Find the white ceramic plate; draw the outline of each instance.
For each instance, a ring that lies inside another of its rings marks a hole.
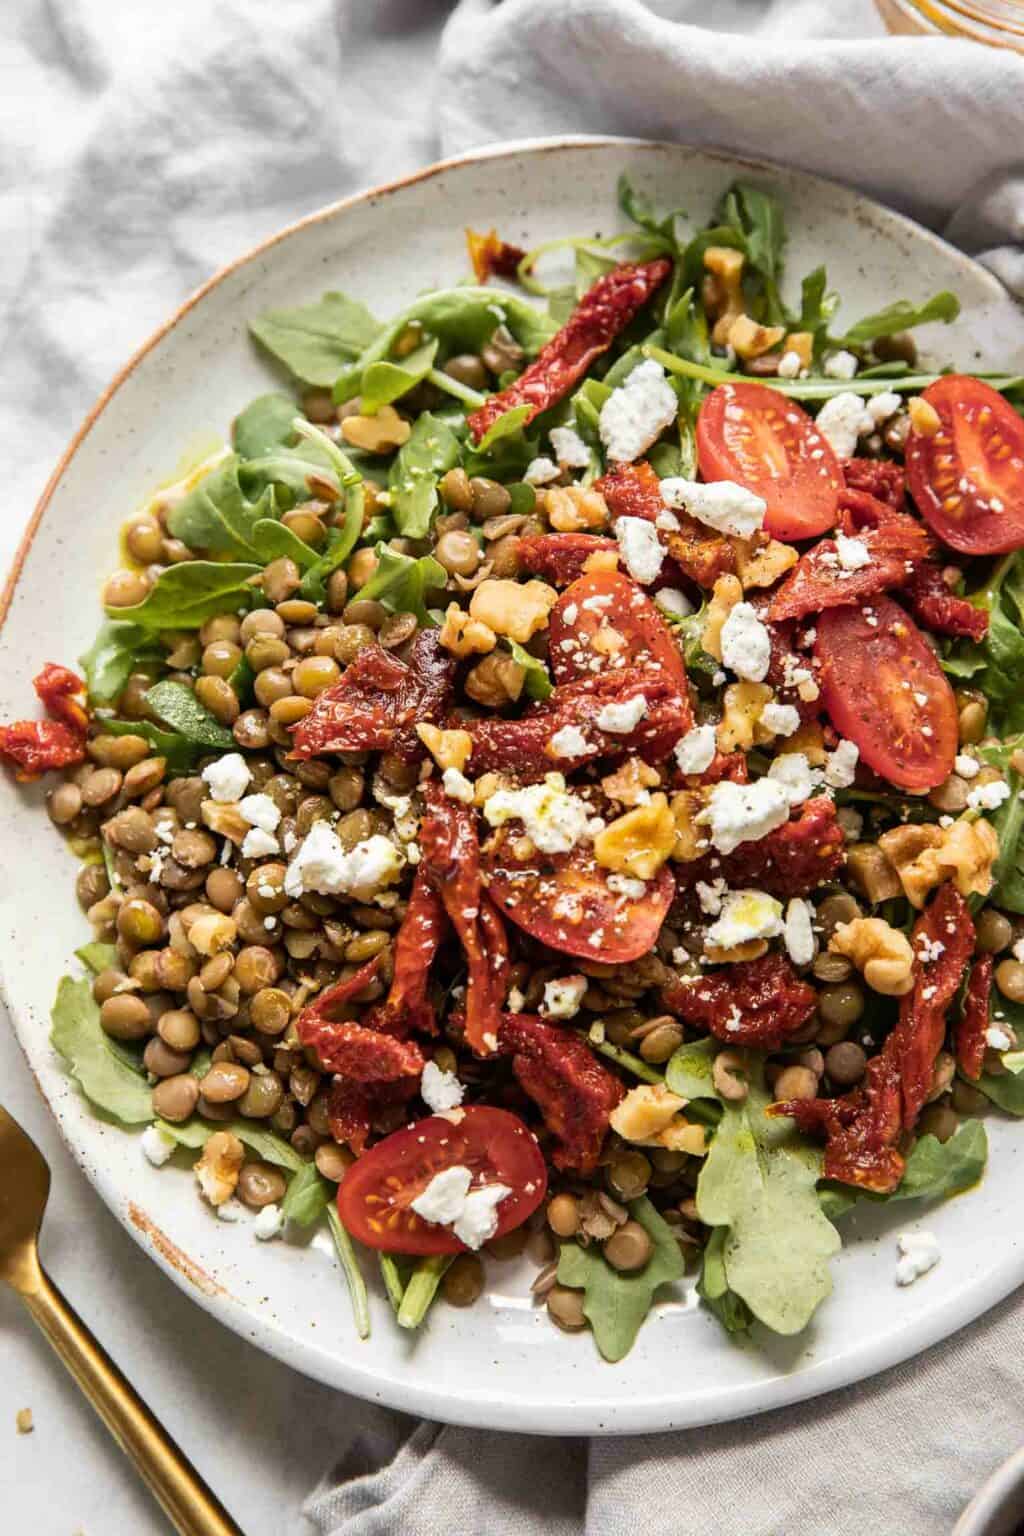
[[[40,810],[41,792],[0,776],[3,837],[0,924],[5,992],[24,1052],[77,1159],[117,1217],[183,1289],[230,1327],[294,1367],[350,1392],[439,1419],[547,1434],[659,1431],[752,1414],[858,1380],[915,1353],[973,1319],[1024,1280],[1018,1192],[1024,1179],[1024,1134],[991,1119],[991,1171],[982,1189],[926,1215],[942,1242],[943,1262],[911,1289],[896,1290],[894,1228],[915,1220],[904,1206],[896,1223],[875,1211],[846,1222],[833,1296],[800,1339],[735,1346],[697,1305],[690,1282],[656,1310],[627,1359],[615,1368],[601,1362],[589,1337],[561,1335],[528,1300],[529,1266],[491,1263],[487,1298],[467,1312],[437,1306],[422,1334],[402,1335],[375,1286],[372,1338],[360,1343],[328,1241],[256,1243],[246,1226],[226,1226],[201,1204],[185,1168],[147,1166],[135,1138],[94,1118],[65,1078],[48,1045],[48,1013],[58,978],[87,932],[73,895],[74,861]],[[824,260],[850,320],[902,295],[918,300],[945,286],[959,292],[964,311],[954,327],[922,333],[923,342],[962,367],[1019,368],[1024,364],[1024,319],[989,274],[923,230],[847,190],[807,176],[664,144],[592,139],[502,147],[430,169],[402,183],[349,200],[303,220],[213,279],[137,354],[88,418],[53,478],[19,555],[0,641],[0,719],[35,712],[29,680],[45,660],[74,662],[96,631],[101,579],[116,561],[118,525],[174,470],[180,456],[276,380],[247,337],[246,319],[268,307],[296,305],[331,287],[345,287],[385,317],[427,286],[450,284],[466,274],[463,226],[491,227],[524,246],[569,233],[606,233],[622,225],[615,203],[616,179],[626,169],[656,201],[706,219],[719,193],[739,174],[770,183],[786,198],[791,281]]]

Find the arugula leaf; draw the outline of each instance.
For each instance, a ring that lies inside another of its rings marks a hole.
[[[435,337],[404,356],[401,361],[381,360],[370,364],[363,373],[360,394],[360,408],[363,415],[372,415],[383,406],[401,397],[417,386],[427,375],[433,367],[439,343]]]
[[[399,534],[409,538],[425,538],[429,535],[438,502],[437,484],[439,477],[458,464],[460,456],[459,442],[449,427],[439,418],[425,411],[417,420],[408,439],[395,458],[389,476],[392,515]]]
[[[391,612],[413,612],[422,626],[432,626],[436,622],[424,604],[426,591],[443,587],[447,578],[443,567],[430,555],[417,558],[399,553],[381,541],[375,548],[378,564],[373,576],[360,590],[360,600],[376,600]]]
[[[267,311],[249,324],[250,333],[300,381],[314,386],[331,387],[343,367],[371,344],[380,331],[380,324],[361,303],[340,292],[330,291],[315,303],[297,308]]]
[[[103,622],[91,648],[78,659],[84,671],[90,699],[101,704],[110,703],[122,692],[130,676],[144,661],[157,659],[161,654],[143,628],[135,624],[117,620]]]
[[[1024,730],[1024,692],[1019,685],[1024,666],[1024,551],[1008,554],[995,565],[983,586],[969,595],[969,602],[989,614],[989,628],[981,643],[963,641],[952,647],[942,663],[944,670],[952,676],[972,679],[990,701],[993,727],[1001,736]]]
[[[712,1080],[713,1063],[719,1047],[715,1038],[709,1037],[682,1044],[668,1061],[665,1071],[665,1082],[670,1091],[690,1101],[705,1098],[720,1099]]]
[[[281,1206],[282,1212],[286,1219],[304,1227],[312,1225],[320,1219],[331,1203],[332,1187],[316,1169],[315,1163],[305,1162],[291,1179]]]
[[[294,435],[293,422],[296,412],[295,401],[280,393],[269,393],[258,397],[235,419],[232,431],[233,446],[240,459],[247,460],[260,458],[291,442]]]
[[[173,772],[187,771],[193,764],[199,753],[199,747],[176,731],[165,730],[149,721],[135,720],[103,720],[103,729],[106,734],[140,736],[152,746],[156,754],[165,758],[169,769]]]
[[[125,1125],[148,1123],[153,1117],[151,1090],[144,1075],[130,1067],[123,1058],[112,1050],[110,1041],[100,1025],[100,1010],[92,995],[92,982],[87,978],[76,980],[65,976],[60,982],[51,1015],[51,1041],[56,1051],[64,1058],[69,1072],[93,1107],[105,1115]]]
[[[745,1302],[729,1288],[725,1270],[724,1251],[728,1235],[728,1227],[715,1227],[712,1231],[704,1248],[701,1271],[697,1284],[697,1293],[728,1333],[743,1333],[749,1330],[754,1318]]]
[[[531,700],[543,700],[549,697],[553,690],[553,686],[548,669],[544,662],[530,654],[521,644],[510,640],[509,647],[513,659],[525,669],[524,691]]]
[[[923,304],[916,307],[906,300],[899,300],[883,309],[856,322],[837,344],[845,346],[863,347],[880,338],[933,321],[952,322],[960,314],[960,304],[955,294],[944,289]]]
[[[352,1238],[343,1225],[334,1203],[327,1206],[328,1222],[349,1292],[357,1334],[362,1340],[370,1336],[370,1319],[367,1289],[358,1262]]]
[[[928,1134],[917,1141],[908,1158],[903,1178],[897,1189],[886,1195],[875,1195],[840,1184],[824,1183],[819,1187],[819,1197],[825,1216],[833,1222],[849,1212],[859,1200],[880,1204],[913,1199],[939,1200],[958,1194],[978,1183],[986,1166],[988,1151],[987,1135],[981,1121],[971,1120],[962,1124],[945,1144]]]
[[[273,519],[261,519],[253,528],[253,540],[259,559],[265,564],[280,558],[289,558],[299,566],[300,570],[307,571],[317,564],[319,557],[315,549],[298,537],[291,528]]]
[[[697,1204],[701,1220],[710,1226],[730,1228],[721,1251],[728,1285],[763,1323],[782,1335],[799,1333],[833,1287],[827,1263],[841,1245],[838,1234],[821,1211],[816,1188],[821,1172],[821,1151],[797,1135],[790,1121],[767,1118],[765,1111],[771,1099],[764,1083],[764,1061],[757,1053],[745,1052],[749,1091],[744,1101],[725,1101],[722,1117],[697,1183]]]
[[[204,561],[197,560],[176,564],[162,571],[144,600],[132,607],[108,608],[108,614],[155,631],[198,628],[214,615],[241,609],[248,611],[252,604],[252,589],[248,584],[251,578],[259,574],[260,566],[255,563]]]
[[[1024,914],[1024,797],[1024,778],[1014,770],[1007,768],[1006,773],[1011,793],[1008,799],[989,817],[999,837],[999,852],[993,867],[994,884],[988,899],[996,905],[1018,914]]]
[[[242,462],[235,454],[221,460],[167,515],[167,531],[193,549],[245,559],[253,559],[257,553],[251,532],[256,522],[273,514],[275,506],[273,489],[267,483],[256,501],[247,498],[240,482],[239,473]]]
[[[809,332],[813,337],[813,349],[815,357],[819,357],[826,341],[829,322],[839,303],[837,294],[827,292],[827,270],[822,264],[804,277],[801,286],[801,307],[797,328],[800,332]]]
[[[725,195],[720,214],[720,222],[741,232],[745,238],[748,264],[759,276],[763,285],[765,304],[765,318],[772,324],[786,323],[787,316],[779,291],[783,266],[783,253],[786,241],[783,205],[778,196],[746,183],[735,183]]]
[[[497,443],[520,435],[532,408],[527,403],[512,408],[502,413],[488,430],[477,446],[477,451],[482,454],[489,452]]]
[[[631,1347],[660,1287],[681,1278],[684,1270],[683,1259],[672,1231],[648,1199],[643,1197],[629,1203],[630,1217],[646,1229],[653,1246],[651,1257],[641,1270],[626,1273],[613,1269],[595,1244],[585,1249],[573,1242],[562,1243],[557,1275],[560,1284],[584,1290],[583,1311],[590,1322],[598,1349],[604,1358],[613,1363],[623,1358]]]
[[[146,694],[146,706],[189,742],[215,749],[236,750],[236,742],[231,732],[223,727],[185,684],[169,680],[165,680],[154,685]]]
[[[75,950],[76,956],[95,976],[106,969],[111,968],[117,965],[118,958],[116,946],[96,941],[92,941]]]

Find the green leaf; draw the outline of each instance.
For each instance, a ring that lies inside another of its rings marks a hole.
[[[279,393],[269,393],[256,398],[235,420],[232,431],[233,446],[240,459],[251,460],[265,456],[290,443],[294,437],[293,421],[296,414],[295,400]]]
[[[723,200],[721,222],[741,231],[745,238],[748,264],[760,278],[763,286],[765,305],[764,318],[771,324],[785,323],[786,313],[779,294],[786,237],[783,206],[779,197],[749,184],[735,183]]]
[[[165,680],[154,685],[146,694],[146,706],[176,732],[190,742],[214,749],[237,750],[234,735],[220,724],[186,684]]]
[[[96,941],[92,941],[75,950],[76,956],[95,976],[104,970],[116,966],[118,961],[118,956],[116,946]]]
[[[753,1322],[752,1314],[744,1302],[729,1288],[725,1269],[724,1252],[728,1236],[728,1228],[718,1227],[712,1230],[703,1252],[701,1272],[696,1289],[704,1303],[729,1333],[746,1333]]]
[[[331,1203],[333,1188],[318,1171],[314,1163],[303,1163],[290,1182],[281,1207],[284,1217],[304,1227],[312,1225],[320,1219]]]
[[[814,356],[820,356],[826,337],[828,326],[838,304],[838,296],[827,291],[827,269],[821,265],[805,276],[801,285],[801,307],[797,330],[811,333],[814,339]]]
[[[993,867],[994,885],[988,899],[997,906],[1019,914],[1024,914],[1024,797],[1024,778],[1014,770],[1007,769],[1006,774],[1012,795],[989,817],[999,837],[999,852]]]
[[[841,1184],[823,1183],[818,1189],[823,1213],[832,1223],[842,1217],[860,1201],[877,1204],[914,1199],[938,1200],[960,1193],[976,1185],[985,1170],[988,1152],[987,1137],[983,1123],[970,1119],[944,1144],[929,1134],[918,1139],[908,1158],[903,1178],[897,1189],[886,1195],[876,1195]]]
[[[331,387],[344,366],[371,345],[381,328],[379,323],[362,304],[337,291],[326,292],[318,302],[297,308],[268,311],[249,324],[252,335],[300,381],[314,386]]]
[[[157,659],[161,654],[146,631],[138,625],[118,620],[108,620],[102,624],[92,647],[78,659],[84,670],[89,698],[98,704],[109,704],[122,692],[132,672],[146,659]]]
[[[173,1124],[160,1120],[156,1122],[162,1133],[180,1145],[195,1150],[201,1149],[212,1134],[218,1131],[227,1131],[233,1134],[263,1161],[271,1163],[298,1177],[305,1169],[316,1166],[303,1160],[289,1143],[273,1133],[261,1128],[250,1120],[241,1119],[215,1123],[206,1121],[199,1117],[194,1117],[187,1121]]]
[[[363,1339],[370,1337],[370,1319],[367,1289],[358,1261],[352,1238],[343,1225],[335,1207],[332,1203],[327,1208],[328,1222],[349,1292],[357,1334]]]
[[[362,415],[372,415],[383,406],[403,396],[422,382],[432,368],[439,344],[435,337],[404,356],[400,361],[381,360],[370,364],[363,373],[360,394],[360,407]]]
[[[411,1262],[409,1257],[378,1251],[379,1266],[388,1297],[396,1316],[399,1312],[411,1272]]]
[[[199,753],[197,745],[175,731],[164,730],[149,721],[127,720],[103,720],[104,733],[118,735],[136,735],[141,737],[153,747],[155,754],[165,758],[169,769],[173,772],[185,772],[191,767]]]
[[[343,565],[354,548],[361,532],[363,513],[363,495],[362,486],[357,486],[353,493],[346,492],[346,505],[348,509],[342,527],[329,530],[327,549],[304,574],[300,589],[301,596],[307,600],[322,603],[326,594],[327,579],[333,571]]]
[[[1020,681],[1024,666],[1024,551],[1007,554],[991,570],[983,586],[969,594],[969,602],[989,615],[989,631],[980,643],[963,641],[952,647],[942,664],[947,673],[959,677],[969,677],[986,696],[991,706],[990,726],[1004,736],[1024,730],[1024,693]]]
[[[602,1356],[612,1362],[622,1359],[630,1349],[660,1287],[680,1279],[684,1270],[682,1256],[671,1230],[648,1199],[643,1197],[629,1203],[630,1217],[646,1229],[653,1246],[650,1258],[642,1269],[628,1273],[616,1270],[607,1261],[596,1244],[584,1249],[574,1242],[562,1243],[557,1275],[560,1284],[584,1291],[583,1310],[591,1325],[597,1346]]]
[[[922,305],[916,307],[906,300],[899,300],[880,311],[861,319],[838,341],[845,346],[865,346],[877,339],[933,321],[952,323],[960,314],[960,302],[951,291],[941,291]]]
[[[553,690],[553,686],[548,669],[544,662],[530,654],[523,646],[514,641],[509,641],[509,649],[514,660],[525,669],[524,691],[531,700],[543,700],[549,697]]]
[[[434,1299],[441,1280],[453,1261],[454,1254],[435,1254],[419,1259],[409,1279],[396,1315],[399,1326],[408,1329],[414,1329],[422,1323]]]
[[[253,540],[258,556],[263,563],[268,564],[279,558],[288,558],[295,562],[302,571],[309,571],[318,563],[319,557],[316,550],[302,540],[287,526],[272,519],[262,519],[254,525]]]
[[[174,565],[162,571],[144,600],[129,608],[108,609],[109,614],[137,624],[148,630],[196,629],[217,614],[240,610],[248,611],[252,604],[252,591],[248,581],[260,573],[260,565],[253,563],[237,563],[197,560]]]
[[[670,1091],[689,1100],[708,1098],[719,1099],[719,1095],[713,1084],[712,1075],[714,1059],[720,1046],[716,1040],[710,1037],[684,1044],[678,1048],[670,1059],[665,1070],[665,1081]]]
[[[520,434],[531,411],[530,405],[523,404],[505,411],[488,430],[478,444],[478,452],[486,453],[504,439],[513,438]]]
[[[436,622],[425,605],[425,592],[445,586],[447,574],[437,560],[428,555],[417,559],[397,552],[384,543],[378,543],[375,551],[378,558],[378,565],[372,577],[360,590],[360,600],[376,600],[391,612],[410,612],[415,614],[421,625],[430,626]]]
[[[251,532],[256,522],[274,513],[274,493],[269,484],[264,484],[257,501],[250,500],[243,489],[239,477],[242,461],[234,454],[220,461],[167,515],[167,530],[191,549],[217,554],[225,554],[237,559],[252,559],[258,556]],[[183,565],[171,570],[185,569]]]
[[[100,1010],[92,995],[92,984],[88,978],[77,980],[65,976],[60,982],[51,1015],[51,1041],[55,1049],[64,1059],[70,1074],[94,1108],[125,1125],[148,1123],[153,1117],[151,1090],[144,1075],[134,1070],[113,1050],[100,1024]]]
[[[409,438],[396,456],[389,474],[392,516],[399,533],[408,538],[425,538],[429,535],[438,503],[438,478],[459,463],[460,454],[459,442],[449,427],[437,417],[425,411],[416,421]]]
[[[816,1186],[821,1174],[821,1151],[799,1136],[786,1119],[769,1119],[765,1112],[771,1098],[764,1085],[764,1058],[747,1051],[748,1095],[742,1102],[725,1101],[722,1118],[697,1181],[697,1205],[702,1222],[730,1229],[722,1251],[727,1283],[758,1319],[777,1332],[788,1336],[800,1331],[833,1288],[827,1262],[841,1246],[838,1234],[821,1211]]]

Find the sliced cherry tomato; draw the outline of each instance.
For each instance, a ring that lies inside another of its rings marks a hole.
[[[535,1137],[519,1117],[505,1110],[483,1106],[466,1107],[457,1120],[434,1115],[388,1135],[350,1166],[338,1194],[338,1212],[343,1225],[356,1239],[377,1250],[418,1254],[465,1252],[465,1245],[446,1227],[426,1222],[410,1207],[437,1173],[454,1166],[468,1167],[473,1174],[471,1189],[500,1182],[513,1191],[497,1206],[497,1237],[521,1225],[543,1201],[547,1186],[546,1164]]]
[[[701,475],[707,481],[731,480],[765,499],[767,506],[764,528],[778,539],[805,539],[822,533],[835,524],[839,494],[844,484],[840,463],[827,440],[801,406],[770,387],[744,383],[731,383],[715,388],[702,404],[697,425],[698,462]]]
[[[598,865],[591,850],[581,845],[567,853],[549,854],[534,850],[526,859],[516,858],[517,836],[504,827],[482,851],[481,867],[491,898],[508,918],[534,937],[559,952],[612,964],[627,963],[648,952],[653,946],[675,894],[675,879],[666,866],[645,885],[644,895],[632,899],[608,885],[608,871]]]
[[[1009,551],[1024,546],[1024,420],[989,384],[965,375],[945,375],[925,390],[922,397],[937,412],[941,424],[932,437],[912,430],[907,440],[905,454],[911,495],[923,517],[943,541],[961,553],[977,555]]]
[[[832,608],[818,615],[814,654],[820,666],[820,696],[838,732],[855,743],[865,764],[895,786],[917,792],[934,788],[949,776],[958,747],[958,716],[952,689],[921,633],[902,608],[885,596],[878,596],[861,608]]]
[[[555,682],[565,683],[603,671],[610,666],[660,666],[685,699],[687,690],[687,678],[684,660],[668,626],[653,603],[632,579],[615,571],[584,574],[567,588],[551,611],[548,654]]]

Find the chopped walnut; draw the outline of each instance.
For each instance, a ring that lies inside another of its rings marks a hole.
[[[737,750],[748,751],[756,744],[764,744],[773,740],[775,734],[759,725],[761,714],[773,697],[773,690],[767,684],[743,681],[730,685],[724,690],[723,715],[716,732],[717,747],[723,754]]]
[[[417,734],[442,770],[453,768],[462,771],[471,754],[473,745],[472,738],[468,732],[460,729],[443,730],[435,725],[426,723],[417,725]]]
[[[880,918],[866,917],[838,925],[829,942],[829,952],[845,955],[862,973],[866,982],[877,992],[893,996],[902,996],[912,988],[913,950],[905,934]]]
[[[770,587],[798,562],[799,554],[794,547],[774,539],[759,543],[758,538],[742,539],[733,537],[729,541],[735,553],[737,574],[744,589]]]
[[[608,506],[603,495],[595,490],[573,485],[563,488],[557,487],[547,490],[545,508],[550,526],[559,532],[592,531],[607,528],[610,515]]]
[[[707,849],[707,840],[698,823],[698,817],[704,811],[706,795],[703,789],[683,790],[673,795],[671,805],[675,831],[675,842],[671,857],[678,862],[691,862],[701,857]]]
[[[782,341],[785,334],[785,328],[780,326],[763,326],[745,314],[739,316],[733,321],[728,334],[728,343],[740,358],[747,360],[756,358],[775,349]]]
[[[721,632],[729,613],[743,599],[743,591],[739,578],[733,575],[723,575],[715,581],[708,607],[701,639],[702,649],[717,660],[722,660]]]
[[[486,654],[493,650],[497,642],[497,637],[494,631],[485,623],[467,613],[453,602],[448,608],[439,635],[439,643],[457,657],[462,658],[475,654]]]
[[[509,579],[492,579],[482,583],[473,594],[470,604],[470,615],[498,635],[504,635],[524,645],[534,634],[547,627],[549,614],[558,596],[556,590],[544,582],[531,580],[523,584]]]
[[[587,573],[615,571],[618,567],[618,553],[614,550],[598,550],[587,556],[583,564],[583,571]]]
[[[610,1116],[611,1127],[621,1138],[634,1144],[665,1147],[675,1150],[690,1151],[700,1156],[705,1149],[703,1128],[689,1124],[681,1114],[687,1101],[660,1084],[639,1086],[630,1090]]]
[[[722,347],[727,344],[729,333],[736,319],[746,311],[742,287],[743,253],[731,247],[708,246],[704,253],[703,264],[708,275],[703,285],[702,296],[707,310],[714,318],[712,341]]]
[[[651,879],[670,857],[676,844],[676,824],[665,794],[653,794],[647,803],[639,806],[613,821],[598,834],[594,841],[594,856],[599,865],[614,872],[645,880]]]
[[[205,800],[201,804],[200,810],[202,821],[209,829],[236,844],[241,844],[251,829],[250,825],[242,816],[236,804]]]
[[[961,817],[946,828],[930,825],[897,827],[879,837],[878,845],[895,868],[905,894],[915,908],[922,908],[930,891],[950,877],[962,896],[987,895],[992,885],[992,867],[999,850],[998,834],[985,818],[974,820]]]
[[[660,773],[638,757],[630,757],[613,772],[601,780],[601,787],[608,798],[630,807],[644,803],[649,797],[650,789],[660,784]]]
[[[882,848],[872,843],[856,843],[848,849],[846,870],[851,886],[874,904],[902,895],[902,885],[897,871]]]
[[[403,446],[411,436],[411,425],[390,405],[384,405],[372,416],[354,415],[346,417],[341,423],[341,434],[348,444],[371,453],[389,453]]]
[[[241,1167],[244,1160],[244,1147],[238,1137],[226,1130],[213,1133],[206,1142],[199,1160],[193,1166],[203,1196],[215,1207],[224,1204],[235,1192]]]
[[[787,753],[800,753],[806,756],[810,765],[814,767],[824,766],[827,756],[822,727],[818,721],[804,721],[787,740],[785,749]]]
[[[786,335],[782,348],[783,352],[793,352],[800,358],[801,369],[810,369],[813,358],[813,333],[807,332],[793,332]]]

